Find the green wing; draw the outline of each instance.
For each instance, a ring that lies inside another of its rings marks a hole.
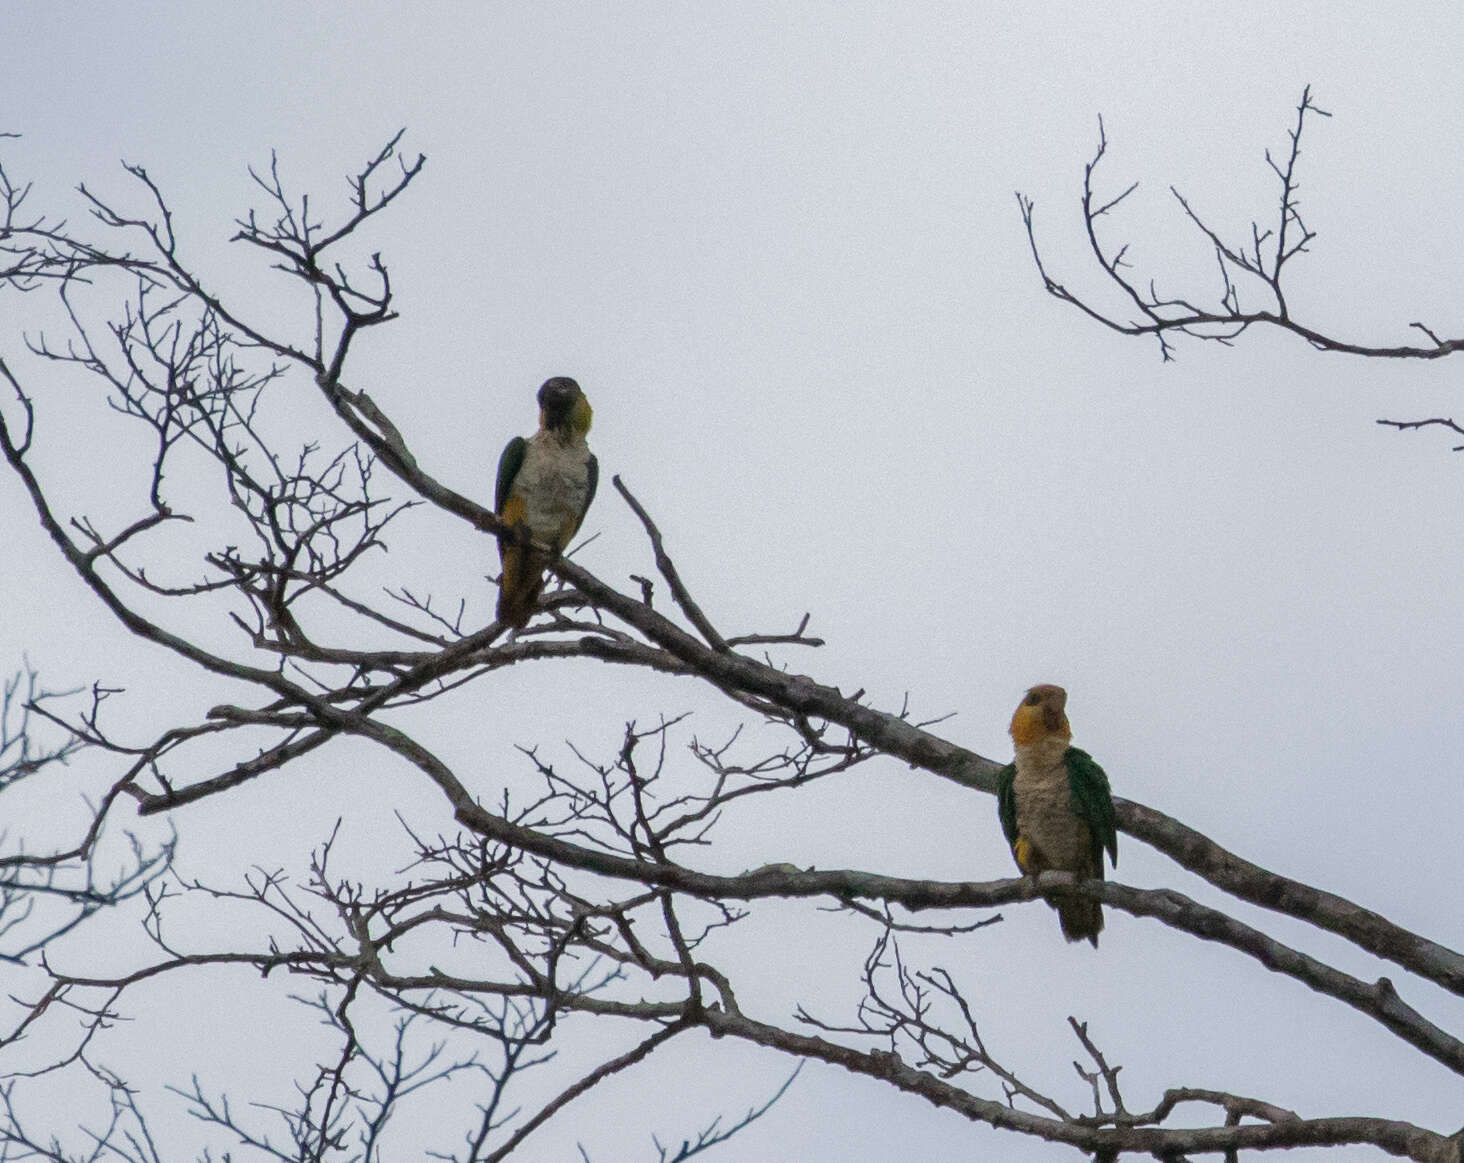
[[[1106,774],[1087,752],[1070,746],[1063,757],[1069,773],[1070,805],[1075,814],[1089,826],[1092,834],[1094,860],[1100,877],[1103,869],[1102,852],[1106,847],[1115,868],[1117,863],[1116,821],[1109,783]]]
[[[525,437],[519,436],[512,439],[504,449],[499,462],[495,498],[495,511],[501,513],[508,498],[513,481],[522,467],[528,442]]]
[[[588,458],[587,468],[588,472],[588,485],[585,502],[580,514],[581,524],[596,494],[599,476],[598,459],[592,454]]]
[[[1009,764],[997,774],[997,797],[1000,823],[1010,846],[1015,844],[1018,837],[1014,784],[1016,771],[1015,764]]]

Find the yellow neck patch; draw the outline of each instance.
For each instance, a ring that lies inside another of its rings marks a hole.
[[[586,397],[581,393],[574,405],[571,415],[570,424],[572,429],[581,436],[585,435],[591,427],[593,412]]]

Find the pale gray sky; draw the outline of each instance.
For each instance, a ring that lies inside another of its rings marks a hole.
[[[1290,305],[1308,323],[1365,341],[1403,340],[1413,319],[1458,334],[1463,12],[1455,3],[1416,4],[1406,19],[1373,5],[857,4],[63,4],[11,1],[0,8],[0,129],[25,134],[3,152],[41,207],[81,219],[74,183],[121,195],[120,159],[142,163],[171,197],[186,250],[221,288],[268,302],[280,285],[224,241],[253,196],[245,168],[277,150],[287,179],[325,198],[399,126],[429,167],[370,243],[390,261],[403,317],[358,351],[354,382],[385,404],[436,476],[484,500],[503,441],[533,425],[532,391],[547,374],[576,375],[597,409],[592,445],[653,511],[701,603],[729,630],[788,630],[806,608],[829,645],[797,665],[893,710],[906,690],[920,715],[959,712],[940,731],[998,759],[1014,702],[1035,681],[1065,684],[1077,742],[1105,764],[1117,792],[1163,809],[1267,867],[1345,894],[1456,948],[1464,944],[1457,828],[1461,629],[1457,599],[1464,464],[1441,437],[1386,433],[1374,419],[1452,413],[1456,366],[1350,361],[1281,336],[1250,335],[1235,349],[1184,343],[1167,366],[1152,344],[1117,338],[1041,293],[1012,192],[1030,193],[1053,268],[1083,282],[1077,194],[1102,113],[1111,143],[1107,188],[1144,182],[1111,229],[1133,229],[1135,261],[1162,280],[1209,276],[1212,261],[1167,198],[1171,181],[1232,235],[1273,205],[1263,149],[1282,149],[1304,83],[1334,118],[1310,126],[1301,180],[1315,254],[1296,262]],[[1081,1104],[1066,1015],[1085,1017],[1139,1106],[1176,1084],[1237,1090],[1313,1115],[1359,1113],[1457,1125],[1457,1081],[1361,1018],[1237,957],[1111,910],[1101,952],[1063,945],[1047,908],[1008,909],[1005,924],[928,952],[967,981],[991,1043],[1036,1080]],[[802,817],[744,818],[728,867],[781,860],[980,881],[1011,872],[991,801],[890,763],[806,793]],[[1,478],[0,660],[26,653],[60,683],[102,676],[126,686],[140,732],[178,701],[205,708],[213,695],[112,626],[46,545],[13,479]],[[810,1067],[782,1105],[719,1160],[1050,1159],[1063,1153],[993,1132],[826,1067]],[[480,755],[484,792],[523,767],[513,743],[612,748],[624,719],[693,708],[708,735],[731,717],[693,687],[585,667],[501,674],[474,688],[458,756]],[[779,1057],[701,1041],[612,1084],[538,1137],[526,1158],[647,1159],[651,1131],[672,1138],[760,1099],[787,1071]],[[336,803],[262,786],[180,818],[185,862],[224,875],[301,851],[328,831]],[[745,963],[784,966],[749,997],[779,1020],[800,1000],[828,1018],[847,1018],[866,938],[799,913],[799,926],[760,925]],[[203,1032],[221,1002],[201,991],[164,1022],[142,1011],[117,1046],[180,1037],[155,1079],[289,1077],[262,1022],[227,1038]],[[320,764],[320,786],[380,805],[354,837],[395,836],[392,810],[438,810],[398,772],[355,771],[338,757]],[[588,520],[585,565],[613,581],[647,568],[644,546],[615,494],[604,490]],[[491,609],[491,550],[455,530],[408,572]],[[80,508],[114,429],[71,432],[41,463]],[[1120,880],[1208,895],[1167,861],[1131,842],[1121,845]],[[1371,979],[1386,969],[1266,915],[1263,926]],[[1404,997],[1457,1029],[1461,1001],[1415,984]],[[0,354],[20,352],[7,297]],[[237,1076],[225,1047],[254,1059]]]

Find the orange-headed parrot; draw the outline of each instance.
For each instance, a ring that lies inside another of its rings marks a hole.
[[[505,448],[499,462],[495,506],[498,517],[509,529],[498,537],[502,571],[497,608],[498,621],[519,629],[527,624],[540,595],[546,565],[564,549],[579,528],[597,488],[599,463],[587,447],[586,436],[592,421],[592,408],[575,380],[558,375],[545,381],[537,393],[540,410],[539,430],[532,438],[514,437]]]
[[[1044,871],[1066,871],[1082,879],[1104,879],[1103,853],[1106,848],[1116,868],[1117,844],[1114,809],[1107,775],[1088,753],[1070,745],[1071,731],[1065,712],[1066,693],[1061,687],[1045,684],[1031,687],[1016,710],[1010,725],[1016,759],[998,774],[998,803],[1001,825],[1022,873],[1034,876]],[[1056,905],[1063,934],[1069,942],[1086,938],[1096,947],[1104,922],[1098,900],[1074,897]]]

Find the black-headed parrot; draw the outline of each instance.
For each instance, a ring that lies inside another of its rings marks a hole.
[[[540,409],[539,430],[532,438],[514,437],[503,451],[498,468],[495,511],[508,530],[498,535],[502,572],[497,607],[497,620],[516,629],[526,625],[537,603],[548,563],[566,548],[580,526],[594,496],[598,481],[598,462],[587,446],[586,436],[592,422],[592,409],[576,381],[560,375],[546,380],[537,393]]]

